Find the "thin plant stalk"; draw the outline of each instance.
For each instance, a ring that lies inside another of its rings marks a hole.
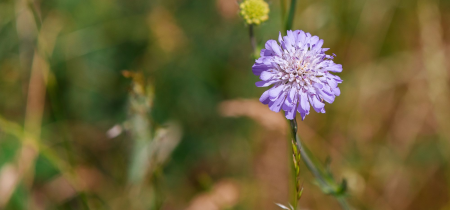
[[[295,143],[297,151],[299,151],[301,158],[307,167],[311,172],[314,176],[318,182],[320,186],[325,186],[333,191],[333,187],[331,186],[330,185],[326,179],[319,170],[318,168],[309,156],[302,145],[299,137],[297,133],[297,122],[295,118],[292,120],[290,120],[290,123],[292,134],[295,139]],[[343,210],[349,210],[351,209],[348,203],[344,197],[340,196],[335,196],[337,199]]]
[[[257,45],[256,40],[254,33],[254,26],[253,24],[249,24],[249,34],[250,40],[252,47],[252,55],[256,53],[256,49]]]
[[[42,110],[29,110],[32,112],[38,112],[38,120],[32,118],[31,124],[36,124],[30,130],[27,125],[30,120],[26,115],[25,124],[23,130],[25,134],[30,133],[24,136],[31,145],[35,145],[34,149],[49,160],[55,166],[60,169],[61,173],[72,182],[72,186],[78,191],[83,207],[88,210],[90,209],[87,196],[85,191],[79,187],[79,179],[75,174],[73,167],[74,161],[71,151],[72,151],[67,139],[64,142],[64,146],[68,155],[69,164],[66,164],[62,161],[56,161],[58,158],[54,152],[42,144],[40,138],[42,122],[42,115],[45,103],[43,100],[41,106],[37,106]],[[56,100],[55,88],[51,85],[56,85],[56,79],[49,66],[50,55],[53,50],[48,48],[46,49],[36,43],[36,50],[32,61],[41,64],[36,69],[33,64],[31,71],[31,75],[38,73],[40,77],[42,87],[41,94],[37,94],[41,97],[45,99],[45,95],[49,92],[49,96],[53,107],[56,107],[55,114],[57,117],[61,117],[58,107],[55,102]],[[41,12],[36,4],[30,4],[29,1],[27,7],[33,15],[34,22],[38,31],[38,40],[43,38],[43,33],[42,33],[44,22],[42,21]],[[36,97],[34,92],[29,89],[28,94],[28,100],[31,97]],[[35,87],[35,85],[31,85],[33,78],[30,78],[30,83],[29,87]],[[58,28],[54,33],[58,34],[61,28]],[[64,125],[63,131],[67,132],[67,127]],[[28,101],[27,104],[27,113],[29,112],[28,107]],[[37,130],[36,134],[33,130]],[[51,40],[47,40],[48,43]]]
[[[289,11],[286,21],[285,30],[288,31],[286,30],[291,30],[292,28],[293,22],[294,16],[295,18],[296,2],[298,1],[294,0],[291,0]]]
[[[300,199],[302,194],[303,188],[300,187],[300,161],[301,157],[297,148],[296,144],[294,140],[291,141],[292,147],[292,153],[293,159],[294,173],[295,189],[296,191],[294,199],[294,207],[296,207],[298,206],[298,202]]]
[[[292,120],[290,120],[291,129],[293,137],[295,138],[295,142],[297,147],[297,150],[300,152],[301,158],[307,167],[311,172],[318,180],[319,183],[325,185],[326,185],[326,181],[325,178],[323,178],[319,171],[310,158],[302,146],[300,139],[297,134],[297,123],[295,118]]]
[[[342,208],[342,209],[346,210],[350,210],[351,209],[348,203],[345,198],[341,197],[337,197],[337,199]]]

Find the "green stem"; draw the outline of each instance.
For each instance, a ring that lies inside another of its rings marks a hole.
[[[341,206],[343,210],[351,210],[351,209],[348,203],[344,197],[337,197],[337,199]]]
[[[295,138],[296,142],[297,150],[300,151],[301,158],[307,167],[309,169],[322,185],[326,185],[326,181],[325,178],[323,178],[321,174],[308,155],[302,146],[300,139],[297,134],[297,123],[295,118],[294,120],[290,120],[290,122],[292,133]]]
[[[295,189],[296,193],[295,191],[294,201],[293,203],[295,208],[299,207],[298,206],[299,194],[300,191],[299,186],[299,174],[297,172],[299,165],[298,161],[296,157],[298,154],[298,153],[296,154],[295,148],[291,148],[293,149],[293,170]],[[294,144],[293,147],[295,147]]]
[[[285,30],[288,31],[286,30],[291,30],[292,28],[293,20],[295,15],[296,5],[296,0],[291,0],[290,9],[289,7],[289,12],[288,16],[286,20]]]
[[[253,56],[256,52],[256,46],[257,48],[256,39],[254,33],[254,26],[255,25],[251,24],[249,26],[249,35],[252,47],[252,54]]]
[[[300,151],[301,158],[307,167],[309,169],[321,186],[325,186],[330,189],[330,190],[335,191],[333,187],[329,185],[329,184],[326,179],[319,170],[309,156],[302,145],[299,137],[297,133],[297,122],[295,118],[292,120],[290,120],[290,124],[293,137],[294,137],[296,142],[297,150]],[[337,196],[336,198],[340,204],[343,210],[349,210],[351,209],[345,198],[342,196]]]

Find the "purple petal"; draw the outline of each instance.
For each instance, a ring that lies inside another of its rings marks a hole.
[[[318,96],[313,95],[311,96],[309,96],[309,101],[310,99],[311,104],[316,112],[319,113],[325,113],[324,106],[326,105],[320,101],[319,100],[317,97]]]
[[[294,49],[293,45],[294,47],[295,45],[296,37],[292,31],[291,30],[287,31],[287,36],[284,37],[285,50],[286,48],[289,51],[295,50]]]
[[[340,95],[340,91],[339,87],[334,88],[332,89],[333,93],[335,96],[339,96]]]
[[[335,75],[333,75],[335,80],[339,83],[342,83],[343,81],[339,76]]]
[[[271,50],[265,49],[262,49],[265,51],[261,51],[260,57],[261,56],[265,56],[266,57],[273,56],[277,55]]]
[[[271,68],[273,67],[273,60],[272,56],[263,56],[259,58],[255,61],[256,64],[265,65]],[[266,50],[266,51],[270,51],[271,52],[270,50]]]
[[[298,39],[299,37],[300,32],[301,34],[301,30],[295,30],[293,33],[293,34],[295,38],[295,42],[296,44],[301,40]]]
[[[306,36],[305,32],[304,31],[300,31],[299,35],[298,33],[298,37],[297,40],[298,38],[298,42],[300,45],[298,46],[303,46],[305,42]]]
[[[295,88],[291,88],[289,92],[289,94],[286,101],[290,103],[288,104],[290,107],[295,103],[296,105],[297,101],[297,95],[298,97],[297,91],[299,91]]]
[[[324,86],[322,90],[324,92],[328,94],[329,95],[333,95],[332,91],[330,87],[331,86],[325,85]]]
[[[281,109],[283,103],[286,97],[287,93],[285,92],[284,91],[280,97],[279,96],[277,100],[269,102],[269,106],[270,110],[274,111],[275,112],[279,112]]]
[[[258,87],[266,87],[273,84],[277,82],[279,82],[279,80],[272,80],[268,81],[259,81],[254,84]]]
[[[302,91],[300,91],[299,96],[299,100],[300,100],[299,104],[300,104],[298,107],[297,111],[300,113],[304,113],[309,114],[310,107],[310,103],[308,102],[308,98],[306,93]]]
[[[285,35],[284,40],[281,45],[282,45],[283,49],[290,51],[294,50],[293,46],[293,42],[290,41],[293,41],[289,39],[287,35],[286,37]]]
[[[331,92],[330,87],[325,85],[326,86],[321,86],[324,88],[317,88],[316,86],[316,92],[318,92],[320,97],[321,98],[327,102],[329,103],[333,103],[335,98],[335,95],[332,93]],[[316,84],[318,84],[317,82]]]
[[[328,73],[326,76],[331,79],[334,79],[337,83],[341,83],[343,81],[339,76]]]
[[[302,118],[302,122],[305,118],[307,114],[308,116],[308,113],[300,113]]]
[[[271,80],[269,79],[273,78],[273,76],[277,75],[273,73],[268,71],[263,71],[260,76],[260,79],[264,81]]]
[[[324,86],[320,83],[314,83],[314,85],[313,86],[318,89],[324,88],[322,87]]]
[[[282,55],[280,46],[279,46],[275,40],[268,40],[265,45],[265,47],[268,51],[269,50],[273,51],[276,55],[280,56]]]
[[[269,95],[269,90],[266,90],[261,96],[259,100],[261,100],[259,101],[266,105],[270,102]]]
[[[327,82],[330,86],[332,88],[336,88],[338,86],[338,82],[337,84],[336,80],[329,78],[328,77]]]
[[[285,111],[285,115],[287,119],[291,120],[295,118],[297,105],[296,103],[294,106],[287,111]]]
[[[280,44],[283,42],[282,36],[280,31],[279,34],[278,40]]]
[[[314,46],[313,50],[318,50],[323,46],[324,40],[322,39],[320,39]]]
[[[274,56],[275,54],[272,50],[266,49],[261,49],[260,56],[264,57],[262,56],[267,57]]]
[[[325,70],[335,72],[342,72],[342,66],[341,64],[337,64],[333,63],[333,64],[325,68]]]
[[[319,90],[320,94],[319,94],[322,99],[329,103],[333,103],[334,102],[335,96],[334,94],[330,94],[326,92],[323,90]]]
[[[287,99],[289,97],[288,95],[285,101],[282,106],[282,109],[286,111],[290,110],[292,107],[290,104]]]
[[[270,97],[272,100],[278,97],[283,90],[285,86],[286,85],[281,84],[283,85],[276,86],[271,88],[269,93],[270,95]]]
[[[295,39],[296,39],[293,32],[291,31],[293,30],[289,30],[287,31],[287,35],[286,37],[285,38],[286,41],[286,38],[287,37],[288,40],[291,44],[294,44],[295,43]]]
[[[263,65],[259,64],[260,65],[254,64],[252,67],[252,71],[255,75],[259,76],[263,71],[266,71],[272,68],[273,67],[269,66],[262,64]]]
[[[319,41],[319,37],[318,36],[315,36],[311,37],[309,44],[310,42],[310,46],[316,45],[315,44]]]
[[[304,45],[307,46],[310,42],[311,34],[310,33],[306,33],[305,42],[304,40]]]

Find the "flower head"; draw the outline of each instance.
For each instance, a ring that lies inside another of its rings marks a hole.
[[[268,20],[269,7],[267,3],[263,0],[244,0],[240,5],[241,12],[240,13],[247,23],[248,24],[253,24],[258,25],[263,22],[267,20]]]
[[[274,40],[268,40],[265,45],[265,49],[261,49],[260,58],[256,60],[252,68],[254,74],[260,77],[262,81],[256,82],[256,87],[265,87],[273,85],[271,88],[263,93],[260,100],[263,104],[268,104],[270,110],[278,112],[283,108],[287,119],[294,119],[297,110],[301,114],[302,120],[309,114],[311,105],[317,113],[325,113],[324,102],[333,103],[336,96],[340,96],[340,90],[337,85],[343,81],[337,76],[330,73],[333,72],[342,72],[342,65],[333,62],[334,55],[326,55],[325,52],[330,48],[322,48],[323,40],[316,36],[313,36],[300,30],[294,31],[288,30],[286,36],[282,37],[280,32],[278,40],[280,45]]]

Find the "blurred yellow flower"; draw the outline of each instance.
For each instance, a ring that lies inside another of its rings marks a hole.
[[[247,24],[253,24],[258,25],[263,22],[267,20],[268,20],[269,7],[267,3],[263,0],[244,0],[240,5],[241,12],[240,13],[241,15],[245,20]]]

